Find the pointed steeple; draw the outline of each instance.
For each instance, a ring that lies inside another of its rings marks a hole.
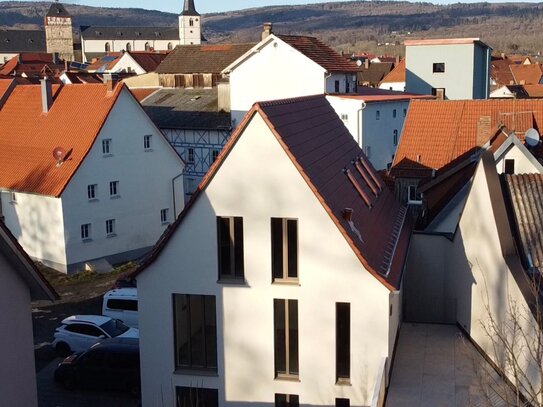
[[[196,11],[194,4],[194,0],[185,0],[184,3],[184,7],[182,12],[181,15],[186,16],[197,16],[201,15]]]

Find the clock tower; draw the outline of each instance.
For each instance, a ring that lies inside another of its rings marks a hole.
[[[59,57],[69,61],[74,60],[73,34],[72,27],[72,19],[62,4],[56,1],[50,5],[49,10],[44,19],[45,34],[46,42],[46,49],[47,53],[58,53]]]

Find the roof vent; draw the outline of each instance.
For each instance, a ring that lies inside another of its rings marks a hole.
[[[345,221],[350,222],[352,221],[353,209],[351,208],[344,208],[342,212],[342,216]]]
[[[45,76],[44,78],[40,80],[41,84],[41,90],[42,108],[42,112],[44,113],[48,113],[52,105],[52,88],[51,81]]]
[[[272,28],[273,26],[271,22],[268,22],[263,24],[263,29],[261,39],[263,40],[267,38],[271,33],[272,35]]]

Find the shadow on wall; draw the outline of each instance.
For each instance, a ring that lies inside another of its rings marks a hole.
[[[436,94],[431,91],[435,88],[430,84],[411,71],[406,68],[405,79],[406,83],[405,90],[407,92],[428,95]],[[447,95],[445,91],[444,95],[444,99],[447,100]]]

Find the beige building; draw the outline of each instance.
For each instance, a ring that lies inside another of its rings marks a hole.
[[[45,34],[46,42],[46,53],[57,53],[61,59],[69,61],[74,60],[74,44],[72,24],[72,19],[70,15],[62,4],[58,2],[53,2],[50,7],[49,10],[44,19]]]

